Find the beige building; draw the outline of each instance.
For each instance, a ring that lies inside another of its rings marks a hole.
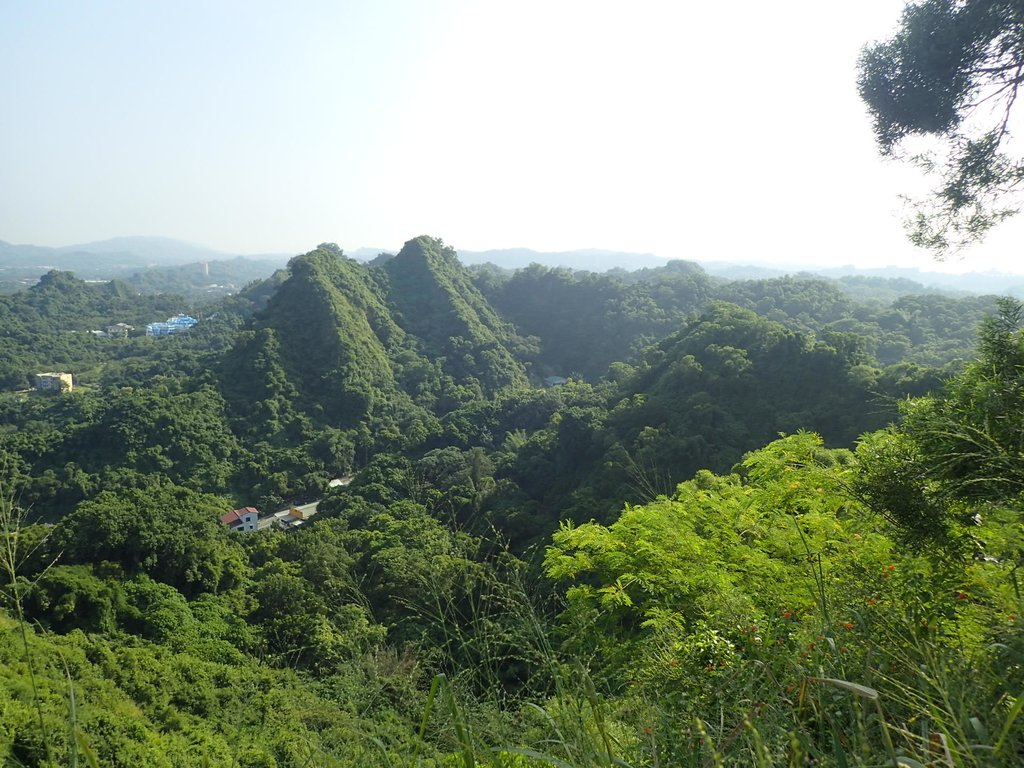
[[[72,391],[73,387],[73,377],[71,373],[48,372],[40,373],[34,375],[34,383],[35,389],[41,392],[63,393]]]

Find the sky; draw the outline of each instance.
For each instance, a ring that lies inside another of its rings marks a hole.
[[[56,246],[130,235],[170,236],[232,253],[301,253],[327,240],[350,250],[365,247],[395,249],[412,237],[429,233],[464,251],[520,247],[551,251],[599,248],[705,261],[1022,271],[1016,266],[1024,220],[1012,221],[957,261],[940,266],[905,241],[900,194],[924,190],[915,171],[880,159],[855,85],[857,56],[864,43],[889,36],[900,16],[902,0],[693,3],[669,1],[305,0],[301,2],[4,0],[0,13],[0,240]]]

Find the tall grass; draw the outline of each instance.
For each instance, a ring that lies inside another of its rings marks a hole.
[[[30,646],[24,609],[24,593],[32,585],[23,581],[20,575],[22,563],[34,553],[24,551],[21,541],[25,513],[14,502],[13,496],[0,487],[0,536],[2,540],[0,547],[0,571],[3,575],[3,585],[0,589],[4,602],[13,612],[17,624],[25,661],[28,671],[34,709],[37,717],[40,736],[48,763],[52,761],[52,739],[43,712],[42,698],[37,678],[36,660]]]
[[[907,768],[998,768],[1024,765],[1024,690],[1008,690],[1004,671],[1024,664],[1020,632],[1012,629],[1002,640],[972,649],[935,629],[923,629],[920,612],[893,613],[871,622],[850,623],[842,639],[831,632],[825,616],[850,614],[849,606],[829,605],[825,599],[825,573],[816,559],[811,558],[823,631],[815,651],[805,658],[784,645],[724,670],[707,671],[699,690],[649,691],[619,679],[597,659],[583,660],[562,655],[556,642],[557,630],[549,614],[538,611],[522,584],[504,583],[503,604],[519,615],[521,654],[544,666],[543,683],[516,698],[506,698],[500,711],[489,705],[487,694],[459,684],[460,677],[435,679],[419,731],[420,741],[452,759],[451,766],[555,766],[559,768],[663,768],[718,768],[723,766],[865,768],[892,766]],[[417,765],[423,754],[419,749],[407,766]],[[701,702],[695,712],[688,702]],[[471,640],[487,648],[485,639]]]

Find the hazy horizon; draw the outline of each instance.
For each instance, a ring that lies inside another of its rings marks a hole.
[[[789,263],[782,261],[757,261],[738,259],[706,259],[698,256],[686,260],[700,263],[713,269],[736,267],[754,267],[785,272],[806,271],[834,271],[851,270],[850,274],[860,271],[887,270],[916,270],[923,274],[934,273],[938,274],[995,273],[1024,277],[1024,269],[1011,264],[1004,268],[983,268],[971,263],[969,259],[944,261],[931,261],[921,265],[880,264],[873,266],[859,266],[848,263]],[[313,243],[296,252],[272,252],[268,251],[245,253],[218,250],[205,244],[164,236],[129,235],[82,243],[70,243],[54,246],[40,246],[72,254],[77,249],[94,249],[90,252],[108,255],[116,252],[116,246],[132,241],[145,241],[168,247],[183,246],[207,252],[204,257],[229,259],[238,258],[283,260],[308,252],[316,247]],[[551,257],[562,255],[573,259],[572,269],[591,269],[600,273],[612,267],[595,263],[592,268],[585,265],[581,259],[589,253],[597,257],[637,257],[644,260],[633,268],[649,267],[651,259],[666,263],[673,259],[658,254],[591,247],[552,251],[525,246],[521,247],[470,249],[456,249],[460,255],[536,253],[545,262],[552,263]],[[396,253],[402,248],[400,244],[393,247],[362,246],[354,248],[340,246],[346,255],[362,260],[369,260],[381,252]],[[0,237],[0,243],[18,247],[41,247],[34,243],[13,243]],[[627,260],[615,265],[627,269],[631,268]],[[112,250],[103,250],[98,247],[110,243]],[[186,263],[184,259],[176,258],[177,263]],[[469,263],[483,263],[476,259]]]
[[[876,151],[867,114],[855,91],[856,61],[860,47],[893,31],[904,3],[897,0],[828,7],[805,0],[775,7],[760,3],[686,7],[669,1],[628,7],[609,2],[522,3],[506,7],[447,0],[428,4],[397,0],[370,3],[313,1],[286,9],[266,1],[155,5],[106,0],[88,4],[57,1],[0,5],[0,66],[19,75],[0,80],[6,115],[0,134],[7,151],[0,165],[0,239],[56,247],[137,233],[186,240],[227,253],[302,253],[320,242],[392,248],[421,233],[437,235],[461,251],[527,247],[544,252],[596,248],[702,261],[909,267],[953,271],[907,243],[900,222],[900,195],[922,189],[914,171],[882,161]],[[1014,269],[1024,224],[1014,219],[962,257],[966,270]]]

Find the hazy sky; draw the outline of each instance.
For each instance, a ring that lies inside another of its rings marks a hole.
[[[0,11],[0,240],[58,246],[128,234],[176,237],[231,252],[304,252],[325,239],[351,249],[366,246],[394,248],[419,233],[436,235],[462,250],[518,247],[551,250],[597,247],[703,260],[932,265],[904,241],[898,193],[915,189],[914,172],[879,160],[855,85],[855,61],[863,43],[887,36],[899,17],[902,0],[693,3],[681,2],[382,0],[301,2],[3,0]],[[1014,268],[1024,224],[1017,220],[965,257],[971,269]]]

